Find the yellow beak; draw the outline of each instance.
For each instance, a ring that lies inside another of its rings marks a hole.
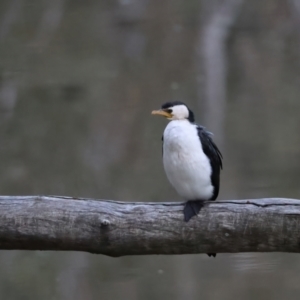
[[[161,109],[159,110],[153,110],[151,114],[154,115],[159,115],[163,116],[167,118],[172,118],[172,114],[165,111]]]

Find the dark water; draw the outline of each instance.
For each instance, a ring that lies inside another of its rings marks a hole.
[[[212,130],[224,156],[220,199],[279,197],[300,198],[300,99],[300,10],[297,0],[257,1],[171,1],[151,2],[146,0],[98,1],[43,1],[13,0],[0,2],[0,195],[50,194],[115,199],[127,201],[155,201],[180,200],[167,181],[161,162],[161,135],[166,121],[150,116],[151,109],[157,109],[165,100],[174,99],[186,101],[195,112],[197,121]],[[219,254],[216,259],[209,259],[206,255],[154,256],[114,258],[81,253],[11,251],[1,251],[0,256],[0,299],[178,299],[299,299],[300,256],[296,254]]]

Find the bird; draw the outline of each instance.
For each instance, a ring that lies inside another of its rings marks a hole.
[[[188,222],[192,217],[197,216],[207,200],[215,200],[219,194],[220,180],[220,172],[223,167],[222,162],[223,157],[220,151],[212,139],[213,134],[204,127],[195,123],[195,119],[194,114],[185,103],[178,101],[171,101],[163,104],[159,110],[153,110],[151,114],[163,116],[170,121],[163,132],[162,141],[163,164],[168,180],[180,196],[186,200],[183,211],[184,217],[184,221]],[[208,253],[209,256],[216,256],[216,253]]]

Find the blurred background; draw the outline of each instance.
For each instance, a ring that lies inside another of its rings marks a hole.
[[[222,173],[220,199],[232,199],[274,197],[300,198],[299,178],[300,174],[300,2],[296,0],[191,0],[159,1],[137,0],[101,1],[35,0],[1,0],[0,8],[0,195],[63,195],[135,201],[181,201],[165,177],[161,159],[161,136],[166,123],[165,119],[152,117],[149,113],[168,100],[180,100],[186,102],[196,114],[196,120],[215,134],[214,139],[224,155],[224,169]],[[218,254],[215,260],[205,255],[161,256],[148,256],[112,258],[84,253],[63,252],[0,251],[0,299],[10,300],[153,299],[283,299],[299,299],[300,255],[280,253],[252,254]]]

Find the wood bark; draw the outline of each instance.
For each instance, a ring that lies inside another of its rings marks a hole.
[[[52,196],[0,196],[0,249],[47,250],[66,250],[83,251],[113,256],[153,254],[225,253],[244,252],[300,252],[300,200],[275,198],[246,200],[232,200],[207,202],[198,216],[193,218],[187,224],[183,220],[183,203],[176,202],[158,203],[147,203],[141,202],[135,203]]]

